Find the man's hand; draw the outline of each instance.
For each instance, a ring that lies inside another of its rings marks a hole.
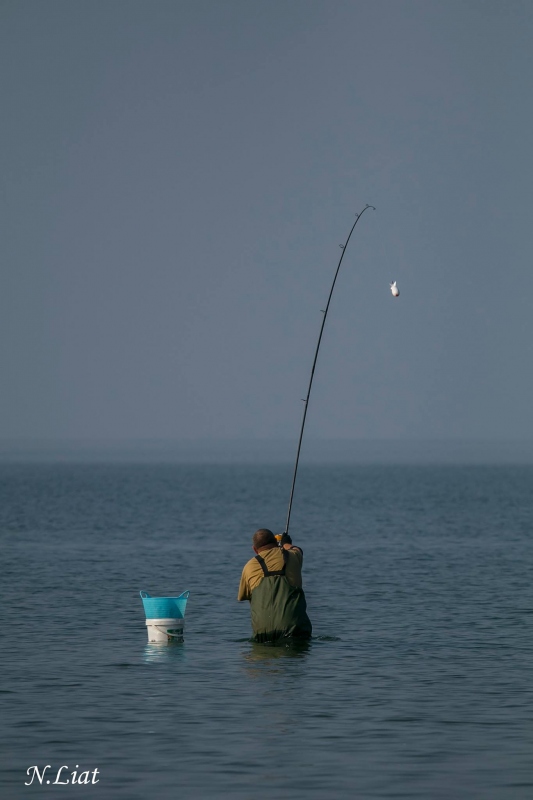
[[[288,533],[284,532],[281,537],[280,542],[280,546],[283,547],[286,545],[292,546],[292,539]]]

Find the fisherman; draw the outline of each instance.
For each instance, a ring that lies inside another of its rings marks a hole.
[[[311,638],[312,626],[306,611],[306,601],[303,589],[301,572],[303,553],[301,549],[293,545],[289,534],[283,534],[279,541],[270,529],[258,529],[252,538],[252,547],[256,554],[244,567],[241,578],[238,595],[238,601],[249,600],[251,608],[251,617],[254,639],[259,642],[270,642],[289,638],[305,640]]]

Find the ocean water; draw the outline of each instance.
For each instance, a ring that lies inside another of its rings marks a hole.
[[[301,466],[291,526],[294,540],[304,548],[304,582],[315,638],[305,647],[267,647],[250,643],[249,605],[235,601],[242,566],[251,555],[250,536],[257,527],[283,528],[291,476],[291,466],[270,467],[139,465],[63,465],[0,465],[0,531],[2,555],[0,745],[2,797],[169,799],[178,797],[264,799],[417,798],[428,800],[529,800],[533,795],[533,467]],[[169,596],[190,589],[183,644],[148,645],[139,590]],[[79,773],[97,770],[98,783],[80,786],[45,784],[64,765]],[[51,765],[43,783],[26,786],[28,767]]]

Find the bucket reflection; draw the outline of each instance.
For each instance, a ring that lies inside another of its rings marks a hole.
[[[186,660],[186,651],[183,640],[179,641],[172,641],[160,643],[148,643],[144,646],[143,659],[146,664],[168,664],[174,662]]]

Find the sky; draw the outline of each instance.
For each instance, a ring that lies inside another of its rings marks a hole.
[[[231,439],[293,440],[297,437],[321,315],[341,250],[357,213],[369,203],[346,252],[327,321],[310,402],[306,435],[318,439],[533,439],[533,379],[532,160],[533,4],[519,0],[186,0],[4,0],[0,5],[0,72],[3,118],[0,134],[2,235],[0,239],[0,439],[190,440]],[[396,279],[402,295],[393,300],[388,285]]]

